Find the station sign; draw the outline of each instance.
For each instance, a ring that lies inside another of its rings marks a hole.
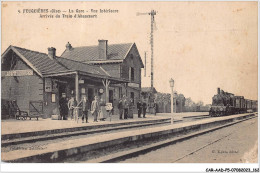
[[[128,83],[128,86],[131,87],[139,88],[139,84],[135,83]]]
[[[79,80],[79,84],[84,84],[84,80]]]
[[[33,74],[33,70],[27,69],[29,70],[16,70],[6,71],[2,71],[1,74],[3,77],[6,76],[32,76]]]

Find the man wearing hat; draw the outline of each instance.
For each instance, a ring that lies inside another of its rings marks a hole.
[[[79,104],[80,105],[82,106],[82,123],[84,123],[84,117],[86,119],[86,123],[88,123],[88,115],[89,103],[85,95],[82,97],[82,99]]]
[[[72,121],[73,119],[74,106],[75,108],[77,104],[76,105],[76,101],[73,95],[69,101],[68,101],[69,115],[71,118]]]
[[[93,102],[92,100],[91,108],[91,112],[94,117],[94,122],[98,122],[97,119],[98,114],[100,110],[99,105],[98,98],[99,97],[95,96],[95,100]]]

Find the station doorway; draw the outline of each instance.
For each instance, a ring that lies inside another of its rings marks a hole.
[[[88,100],[91,104],[94,99],[94,89],[92,88],[88,88]]]
[[[62,97],[66,98],[67,97],[66,90],[66,84],[64,83],[60,83],[59,81],[58,85],[58,89],[59,93],[58,98],[60,99]]]
[[[113,90],[109,90],[109,103],[113,103]]]

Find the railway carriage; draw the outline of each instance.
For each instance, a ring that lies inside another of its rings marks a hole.
[[[258,110],[258,101],[254,100],[252,102],[252,108],[253,112],[257,112]]]

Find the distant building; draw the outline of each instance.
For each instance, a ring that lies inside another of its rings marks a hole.
[[[148,104],[148,100],[149,100],[153,99],[151,98],[153,94],[156,94],[157,92],[155,88],[153,88],[153,92],[151,88],[152,87],[142,87],[141,92],[142,99],[146,101]]]
[[[147,112],[152,113],[153,113],[154,109],[153,110],[154,105],[155,97],[156,99],[156,94],[157,92],[155,88],[153,86],[153,90],[152,91],[151,87],[143,87],[141,90],[141,100],[147,103]]]
[[[170,113],[171,111],[171,94],[169,93],[165,93],[157,92],[155,88],[154,87],[152,92],[151,87],[143,87],[141,93],[143,101],[147,102],[150,107],[153,107],[154,101],[157,105],[157,112],[160,113]],[[183,112],[185,111],[184,107],[185,103],[185,98],[183,94],[178,94],[176,93],[178,92],[174,93],[173,104],[173,111],[179,113],[179,112]],[[153,109],[149,110],[150,111]]]

